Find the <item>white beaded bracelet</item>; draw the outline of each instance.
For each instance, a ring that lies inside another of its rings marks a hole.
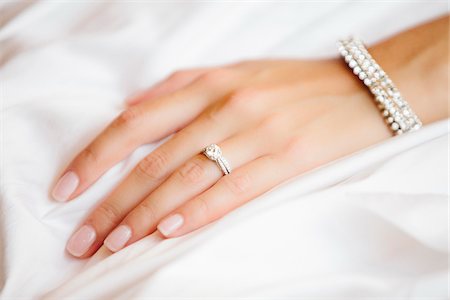
[[[412,110],[408,104],[402,97],[392,81],[376,62],[368,52],[367,49],[360,40],[353,38],[338,41],[339,51],[355,75],[359,77],[369,89],[374,96],[384,118],[392,131],[396,135],[417,130],[421,128],[422,124],[418,117]]]

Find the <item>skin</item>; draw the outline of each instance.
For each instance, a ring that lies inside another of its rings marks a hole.
[[[70,163],[63,173],[74,172],[79,178],[79,184],[68,200],[75,199],[97,180],[100,176],[142,144],[151,143],[172,134],[171,138],[142,160],[126,178],[82,222],[91,226],[97,231],[95,241],[85,253],[77,256],[85,258],[96,252],[110,232],[122,224],[130,226],[132,234],[126,246],[156,231],[161,220],[179,213],[185,221],[178,229],[165,236],[170,238],[186,234],[215,220],[292,177],[390,138],[392,134],[384,122],[368,90],[357,77],[353,75],[341,58],[310,61],[300,60],[272,60],[250,61],[219,67],[188,70],[177,72],[148,90],[128,101],[128,108],[121,114]],[[399,34],[369,49],[370,53],[389,75],[425,125],[449,116],[448,101],[448,15],[439,19]],[[233,168],[231,175],[223,176],[217,165],[199,152],[210,143],[218,144]]]

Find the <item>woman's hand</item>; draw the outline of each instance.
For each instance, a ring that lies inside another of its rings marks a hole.
[[[98,179],[102,174],[142,144],[153,142],[173,133],[172,137],[141,161],[122,183],[92,212],[68,243],[68,251],[75,256],[84,257],[91,255],[104,243],[113,252],[142,238],[158,229],[165,237],[176,237],[187,233],[213,221],[239,206],[265,192],[287,179],[330,161],[392,136],[367,91],[341,60],[320,61],[254,61],[218,68],[178,72],[132,101],[132,105],[115,120],[84,150],[71,163],[53,193],[55,199],[62,201],[75,198]],[[218,165],[201,154],[202,149],[212,143],[219,145],[234,170],[224,177]]]
[[[340,59],[316,61],[286,60],[254,61],[216,68],[190,70],[178,72],[131,101],[130,106],[70,163],[53,191],[53,197],[61,202],[77,197],[92,184],[106,171],[142,144],[153,142],[174,133],[172,137],[141,161],[121,184],[90,214],[68,242],[67,250],[76,257],[89,257],[104,243],[111,251],[116,251],[158,230],[166,237],[176,237],[192,231],[221,217],[230,211],[292,177],[390,137],[391,133],[380,115],[371,95]],[[445,52],[447,42],[442,42],[442,32],[447,32],[448,18],[444,18],[400,35],[372,49],[376,60],[394,49],[409,60],[403,69],[394,63],[399,57],[393,54],[379,62],[406,95],[413,109],[425,123],[447,116],[446,105],[445,76],[448,65]],[[212,143],[219,145],[233,169],[231,174],[224,176],[218,166],[201,153],[202,149]],[[433,109],[421,102],[422,77],[415,71],[426,69],[427,63],[434,66],[428,74],[433,81],[427,83],[427,87],[437,84],[430,92],[435,94]],[[408,41],[416,39],[424,42],[423,51],[409,47]],[[432,29],[440,34],[428,34]],[[425,45],[433,45],[432,51]]]

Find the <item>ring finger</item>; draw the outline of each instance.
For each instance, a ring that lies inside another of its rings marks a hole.
[[[181,205],[209,188],[220,179],[223,175],[222,171],[216,163],[210,160],[204,154],[198,154],[189,160],[177,170],[161,185],[135,208],[130,212],[116,229],[112,231],[105,241],[105,245],[112,251],[118,251],[128,244],[132,243],[142,238],[156,230],[156,226],[162,218]],[[264,148],[257,142],[262,140],[256,134],[248,132],[228,139],[221,143],[221,148],[228,161],[232,167],[237,168],[253,160],[262,155],[266,154]]]
[[[126,217],[122,223],[128,227],[119,226],[115,233],[109,240],[109,245],[111,249],[116,251],[125,245],[123,241],[127,236],[126,244],[137,240],[150,233],[154,230],[159,219],[185,201],[205,190],[220,178],[221,172],[217,165],[202,155],[193,156],[210,141],[225,138],[231,133],[226,132],[222,134],[215,132],[214,137],[209,135],[199,135],[193,136],[195,132],[201,132],[210,125],[199,122],[192,124],[193,128],[188,127],[177,133],[179,137],[169,141],[161,146],[144,159],[116,190],[91,213],[82,226],[73,235],[67,245],[67,250],[73,255],[79,257],[87,257],[96,251],[102,244],[106,236]],[[265,138],[264,126],[227,139],[222,144],[223,150],[232,165],[236,167],[265,153],[268,149],[261,145]],[[187,155],[193,157],[176,171],[176,164],[181,165],[180,157],[184,157]],[[176,155],[181,149],[189,154]],[[149,193],[152,193],[138,205],[139,201]],[[124,236],[121,241],[118,237],[119,233]],[[181,133],[184,131],[193,133],[193,135]],[[134,211],[127,215],[134,207]]]
[[[119,186],[89,214],[83,225],[71,237],[67,245],[67,250],[76,257],[87,256],[96,251],[102,244],[105,237],[126,215],[131,210],[147,195],[160,185],[173,171],[181,165],[189,158],[193,156],[212,139],[223,139],[230,135],[229,128],[225,128],[221,127],[222,130],[217,130],[213,132],[209,130],[203,130],[204,134],[201,135],[195,134],[203,129],[212,127],[207,118],[201,118],[177,133],[170,139],[156,149],[141,161]],[[89,242],[81,242],[80,234],[85,237],[89,236]]]

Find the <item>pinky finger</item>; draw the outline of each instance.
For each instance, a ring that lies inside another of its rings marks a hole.
[[[280,157],[272,155],[267,155],[259,158],[234,171],[230,174],[222,177],[215,185],[195,198],[187,202],[161,221],[157,227],[161,234],[166,237],[175,237],[183,235],[214,221],[250,200],[264,193],[293,175],[292,168]],[[271,170],[277,170],[277,172],[271,172]]]
[[[156,84],[148,89],[126,100],[127,105],[131,106],[144,101],[154,99],[169,94],[187,86],[187,85],[191,83],[204,73],[212,68],[197,68],[199,69],[186,70],[178,71],[169,76],[165,79]]]

